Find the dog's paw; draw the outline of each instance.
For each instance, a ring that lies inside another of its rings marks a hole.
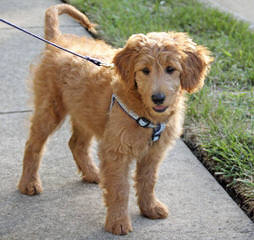
[[[112,233],[116,235],[125,235],[132,231],[132,228],[131,223],[128,217],[126,217],[122,219],[118,219],[117,221],[110,221],[110,220],[108,217],[105,224],[105,231]]]
[[[30,195],[35,195],[41,193],[43,191],[42,186],[40,180],[36,179],[37,180],[27,181],[21,180],[18,186],[19,191],[23,194]]]
[[[82,177],[82,179],[84,182],[93,183],[97,183],[97,185],[100,181],[99,174],[98,172],[90,172],[86,174],[85,173]]]
[[[149,207],[145,208],[140,207],[141,212],[145,217],[153,219],[162,219],[167,218],[168,214],[168,210],[167,206],[160,202],[161,201],[156,200],[151,204],[150,203]]]

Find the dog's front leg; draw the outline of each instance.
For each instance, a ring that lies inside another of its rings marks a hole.
[[[129,231],[132,231],[132,228],[128,213],[128,207],[129,189],[128,176],[130,159],[126,156],[120,153],[116,150],[113,150],[111,145],[110,150],[102,143],[100,147],[99,153],[101,162],[100,168],[101,180],[101,186],[104,192],[104,198],[107,209],[107,213],[105,225],[105,230],[114,234],[119,235],[123,235],[128,234]]]
[[[136,181],[135,185],[137,193],[138,203],[141,212],[144,216],[149,218],[154,219],[166,218],[168,215],[168,211],[167,207],[156,198],[154,191],[154,189],[157,177],[157,173],[159,164],[163,157],[162,151],[159,149],[151,149],[147,155],[142,158],[137,160],[136,172],[135,181]]]

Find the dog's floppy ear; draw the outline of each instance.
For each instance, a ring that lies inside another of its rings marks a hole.
[[[188,48],[183,51],[182,64],[181,82],[181,85],[183,89],[190,93],[192,93],[199,89],[203,87],[205,77],[207,73],[210,68],[210,64],[213,60],[213,59],[210,55],[212,54],[205,47],[201,46],[196,46],[192,41],[188,41],[193,45],[189,48]]]
[[[147,39],[145,35],[141,34],[136,34],[132,36],[131,36],[127,42],[124,48],[118,51],[113,60],[114,66],[115,64],[116,71],[120,76],[123,81],[130,87],[134,86],[135,82],[134,83],[135,73],[134,69],[135,65],[136,59],[140,53],[141,47],[145,45],[146,39]]]

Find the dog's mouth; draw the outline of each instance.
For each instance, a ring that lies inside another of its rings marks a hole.
[[[169,107],[165,106],[167,107],[159,105],[154,107],[153,106],[153,110],[157,112],[161,113],[165,111],[167,111],[165,110]]]

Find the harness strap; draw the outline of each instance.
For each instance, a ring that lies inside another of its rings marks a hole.
[[[110,107],[109,110],[111,111],[115,101],[117,101],[119,105],[125,113],[135,120],[139,126],[143,127],[144,128],[152,128],[153,130],[152,138],[152,142],[155,142],[159,140],[160,138],[161,133],[162,133],[166,126],[166,124],[164,123],[154,124],[150,121],[147,119],[143,117],[140,117],[136,114],[127,108],[120,100],[115,94],[112,94]]]

